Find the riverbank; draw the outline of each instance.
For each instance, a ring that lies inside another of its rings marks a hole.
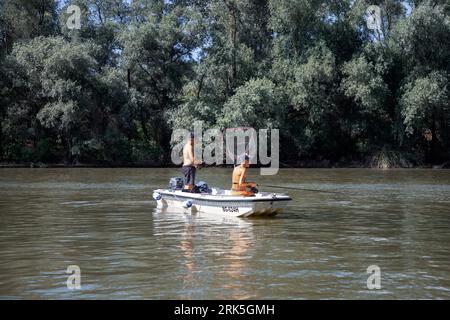
[[[165,163],[153,161],[135,163],[129,162],[88,163],[77,163],[73,164],[63,163],[44,163],[40,162],[16,163],[0,163],[0,168],[164,168],[179,167],[171,163]],[[329,168],[362,168],[385,169],[405,168],[406,169],[450,169],[450,162],[445,162],[441,164],[429,164],[398,166],[375,166],[371,163],[355,161],[349,162],[334,162],[326,160],[319,161],[309,160],[293,162],[280,162],[280,168],[308,168],[312,169]],[[218,167],[225,167],[228,165],[222,165]]]

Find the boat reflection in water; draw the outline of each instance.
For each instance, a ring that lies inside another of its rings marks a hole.
[[[253,254],[254,235],[252,221],[231,217],[210,216],[206,217],[200,214],[188,214],[155,208],[153,214],[154,224],[154,233],[177,238],[179,245],[175,250],[179,250],[178,269],[173,271],[173,275],[167,275],[172,278],[179,278],[180,282],[179,295],[172,297],[178,299],[209,299],[213,298],[220,299],[248,299],[257,297],[251,287],[243,285],[249,280],[250,269],[249,262]],[[174,251],[173,247],[167,249]]]

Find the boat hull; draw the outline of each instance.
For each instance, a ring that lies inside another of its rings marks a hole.
[[[193,194],[174,191],[155,190],[154,192],[162,196],[157,201],[157,207],[161,209],[168,208],[186,213],[201,213],[233,217],[267,217],[274,216],[282,212],[291,198],[284,195],[268,194],[255,197],[221,196],[214,196],[202,194]],[[190,205],[188,208],[185,202],[190,201]]]

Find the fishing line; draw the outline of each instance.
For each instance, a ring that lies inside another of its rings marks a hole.
[[[268,185],[258,184],[258,186],[268,187],[284,189],[298,190],[301,191],[318,192],[325,193],[340,194],[344,194],[343,192],[331,191],[322,190],[312,189],[300,188],[292,187],[288,187],[273,185]]]

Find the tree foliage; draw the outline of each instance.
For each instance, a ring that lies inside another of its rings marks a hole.
[[[9,0],[0,2],[0,161],[23,162],[36,161],[76,163],[81,162],[125,163],[152,160],[167,162],[170,154],[170,134],[174,128],[191,128],[194,121],[202,121],[204,126],[221,128],[243,126],[280,129],[282,162],[304,160],[363,161],[375,155],[378,160],[388,154],[405,155],[416,161],[437,162],[449,161],[450,155],[449,81],[450,77],[450,8],[447,1],[288,0],[176,0],[172,1],[156,0],[73,0],[70,4],[79,6],[82,14],[80,31],[67,29],[67,1],[33,0]],[[380,29],[372,30],[366,23],[368,5],[379,5],[382,15]]]

